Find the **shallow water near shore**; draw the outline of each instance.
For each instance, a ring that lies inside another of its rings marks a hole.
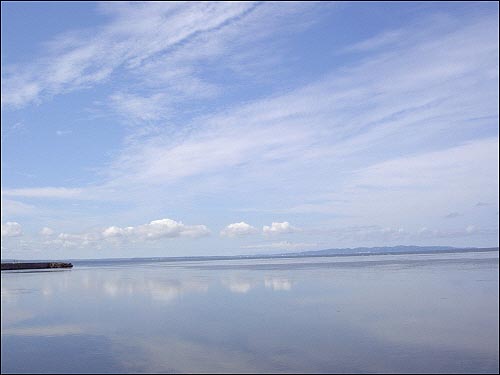
[[[408,372],[499,373],[499,252],[484,253],[361,256],[336,258],[256,259],[162,262],[75,262],[72,270],[29,271],[4,271],[1,276],[2,304],[1,373],[223,372],[369,373],[378,372]]]

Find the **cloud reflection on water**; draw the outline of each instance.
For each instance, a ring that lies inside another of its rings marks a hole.
[[[122,372],[332,372],[431,372],[442,367],[454,372],[470,369],[494,369],[498,367],[498,284],[498,258],[482,263],[470,258],[458,263],[452,255],[448,255],[449,262],[422,263],[420,258],[398,257],[407,261],[404,265],[378,264],[360,258],[335,268],[321,260],[313,267],[310,260],[272,260],[272,267],[242,268],[240,262],[213,262],[213,267],[201,268],[192,263],[133,265],[118,267],[81,267],[65,273],[2,274],[2,344],[7,343],[8,353],[19,360],[30,347],[36,358],[67,352],[67,357],[79,364],[74,370],[85,372],[85,364],[75,348],[84,346],[86,360],[91,359],[104,371],[119,365]],[[297,267],[298,262],[308,262],[308,267]],[[100,342],[99,350],[92,347],[93,341]]]

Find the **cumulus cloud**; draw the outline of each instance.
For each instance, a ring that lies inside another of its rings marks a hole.
[[[2,237],[17,237],[22,235],[22,227],[19,223],[15,222],[7,222],[6,224],[2,224],[1,227],[1,233]]]
[[[228,237],[236,237],[254,234],[257,233],[257,229],[254,227],[244,222],[240,222],[238,223],[234,223],[230,224],[227,226],[220,232],[221,236]]]
[[[47,244],[58,245],[66,248],[79,247],[85,247],[91,245],[98,245],[101,238],[98,233],[84,233],[78,234],[64,233],[60,233],[55,239],[47,242]]]
[[[452,212],[448,214],[444,217],[448,219],[455,218],[461,216],[461,214],[457,212]]]
[[[101,249],[104,243],[122,243],[126,241],[132,242],[150,240],[158,240],[162,238],[188,237],[195,238],[205,236],[210,234],[210,230],[204,225],[186,225],[181,222],[165,218],[166,219],[155,220],[143,225],[123,227],[111,226],[99,231],[93,231],[81,233],[61,233],[54,237],[46,239],[45,244],[53,246],[56,245],[68,248],[77,247],[87,247],[91,246]],[[39,233],[46,237],[52,236],[55,232],[50,228],[43,228]]]
[[[150,223],[141,225],[134,227],[131,226],[123,228],[112,226],[105,229],[102,233],[103,238],[130,238],[154,240],[161,238],[170,238],[183,236],[195,238],[205,236],[210,233],[209,229],[204,225],[186,225],[181,222],[166,218],[152,221]]]
[[[54,234],[54,230],[48,227],[45,227],[40,230],[39,234],[43,236],[50,236]]]
[[[209,232],[207,227],[203,225],[188,226],[170,219],[163,219],[152,221],[148,224],[142,225],[134,229],[135,232],[139,234],[139,236],[149,239],[155,239],[165,237],[177,237],[182,236],[197,237],[206,236]]]
[[[298,228],[294,227],[289,224],[289,222],[283,222],[281,223],[277,222],[273,222],[270,226],[263,226],[263,233],[266,235],[279,234],[290,233],[298,231]]]
[[[133,233],[134,227],[130,227],[122,228],[116,226],[112,226],[107,228],[102,232],[102,236],[105,238],[116,238],[125,236]]]

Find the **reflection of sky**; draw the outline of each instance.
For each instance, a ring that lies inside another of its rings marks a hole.
[[[231,280],[225,280],[222,282],[231,292],[235,293],[239,293],[243,294],[248,292],[253,288],[254,284],[252,281],[233,279],[229,279]]]
[[[250,261],[191,263],[84,267],[62,272],[2,273],[2,372],[9,370],[55,369],[54,359],[64,352],[67,360],[75,363],[71,371],[86,372],[86,362],[92,360],[95,371],[148,372],[367,372],[450,371],[496,372],[498,367],[498,253],[458,258],[454,254],[425,257],[407,256],[379,257],[388,262],[397,258],[398,262],[373,263],[374,257],[351,259],[303,259],[259,261],[254,264]],[[26,363],[27,351],[37,363]],[[15,367],[23,359],[22,367]]]
[[[286,290],[290,290],[292,286],[292,284],[290,280],[281,278],[266,278],[264,282],[265,283],[265,287],[277,291]]]
[[[260,274],[254,275],[248,275],[243,278],[237,274],[235,277],[234,275],[227,279],[222,279],[222,284],[229,290],[233,293],[237,293],[244,294],[257,287],[261,287],[263,286],[267,289],[274,291],[289,291],[292,287],[292,282],[288,278],[278,277],[274,277],[264,276],[263,280]]]

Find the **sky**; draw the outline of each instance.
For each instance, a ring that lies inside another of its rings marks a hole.
[[[122,258],[128,257],[263,254],[360,246],[437,245],[464,247],[499,246],[499,6],[497,2],[240,2],[1,2],[1,121],[2,258],[33,259]]]

